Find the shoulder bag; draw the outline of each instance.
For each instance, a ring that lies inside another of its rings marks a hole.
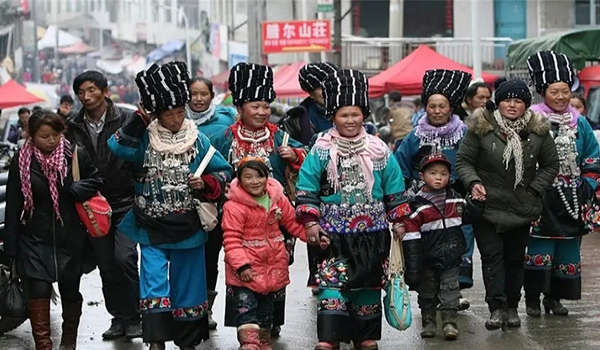
[[[385,286],[385,290],[386,294],[383,301],[386,320],[390,326],[398,330],[406,330],[411,326],[412,320],[411,308],[409,291],[404,281],[403,274],[404,273],[403,260],[402,244],[401,240],[392,240],[389,265],[388,281]]]
[[[87,230],[91,237],[96,238],[104,237],[110,232],[111,224],[112,210],[107,200],[99,192],[88,200],[83,202],[76,202],[75,207],[81,222]],[[80,174],[78,158],[78,146],[76,146],[74,152],[72,162],[72,167],[73,181],[76,182],[80,180]]]

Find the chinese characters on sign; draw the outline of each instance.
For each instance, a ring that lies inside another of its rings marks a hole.
[[[275,53],[296,52],[310,52],[331,51],[331,25],[330,20],[309,20],[305,21],[264,22],[263,21],[262,26],[263,54]]]

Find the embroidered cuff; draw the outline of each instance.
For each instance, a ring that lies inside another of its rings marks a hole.
[[[388,213],[388,220],[391,222],[400,222],[402,221],[404,217],[408,216],[411,212],[409,204],[406,202],[399,205],[389,212]]]
[[[302,149],[295,148],[293,149],[297,157],[297,159],[294,163],[290,163],[290,167],[295,170],[299,170],[306,156],[306,154],[304,150]]]
[[[320,211],[316,208],[312,206],[308,205],[298,205],[296,209],[296,215],[297,221],[301,222],[301,223],[305,224],[312,221],[319,222],[320,215]]]
[[[209,200],[214,201],[218,200],[222,196],[223,190],[222,192],[221,184],[217,178],[218,177],[209,174],[205,175],[200,176],[204,182],[205,186],[202,192],[205,198]]]

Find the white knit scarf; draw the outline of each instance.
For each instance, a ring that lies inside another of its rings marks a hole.
[[[507,143],[503,155],[503,161],[505,165],[505,169],[508,170],[511,158],[515,160],[515,178],[514,189],[522,182],[524,170],[523,152],[520,134],[526,128],[530,121],[533,113],[528,109],[523,116],[515,120],[510,120],[504,117],[500,114],[499,110],[495,110],[493,113],[494,118],[501,130],[506,135]]]
[[[157,118],[148,125],[148,127],[150,146],[155,150],[162,153],[181,154],[187,152],[194,146],[198,136],[198,130],[193,120],[189,119],[185,119],[180,130],[175,134],[160,124]]]

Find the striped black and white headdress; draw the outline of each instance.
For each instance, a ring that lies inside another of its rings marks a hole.
[[[328,75],[332,74],[339,70],[339,67],[338,67],[332,63],[326,62],[320,62],[316,63],[310,63],[301,68],[299,72],[299,82],[301,87],[303,91],[309,93],[322,86],[323,82],[327,79]]]
[[[554,83],[561,82],[567,83],[571,88],[575,82],[576,75],[574,70],[572,61],[564,54],[551,51],[541,51],[527,58],[527,62],[529,73],[532,80],[538,93],[543,94],[549,85]]]
[[[323,90],[324,102],[327,116],[332,117],[340,108],[348,106],[358,106],[363,110],[365,119],[370,115],[370,110],[368,94],[368,80],[364,74],[357,70],[343,69],[335,72],[327,77],[323,85]]]
[[[190,77],[187,66],[184,62],[170,62],[160,66],[153,64],[146,70],[138,73],[135,80],[139,90],[141,102],[144,108],[151,112],[164,111],[184,106],[189,102],[191,95],[189,88]]]
[[[273,87],[273,72],[271,68],[264,65],[252,64],[241,62],[231,68],[228,82],[232,97],[234,106],[240,106],[247,102],[260,101],[265,101],[270,103],[274,101],[277,96]]]
[[[461,102],[465,92],[469,85],[471,80],[471,74],[458,70],[435,69],[426,71],[423,78],[422,89],[423,89],[421,97],[424,104],[426,105],[430,96],[437,94],[441,94],[447,98],[452,108],[457,107]]]

